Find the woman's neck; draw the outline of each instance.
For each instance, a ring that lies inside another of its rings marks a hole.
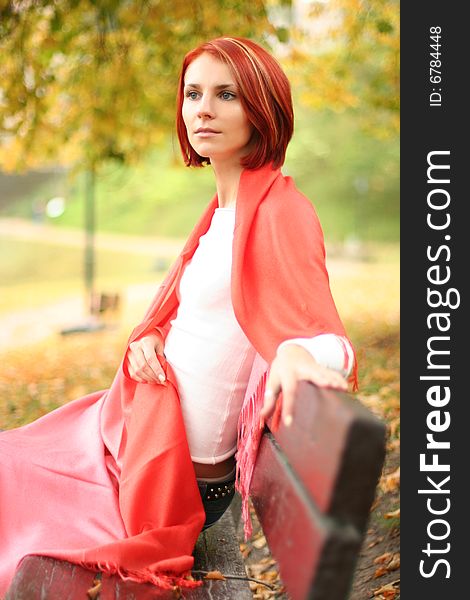
[[[240,164],[222,165],[212,163],[216,179],[216,183],[218,200],[218,206],[221,208],[234,207],[236,204],[237,197],[240,178],[243,168]]]

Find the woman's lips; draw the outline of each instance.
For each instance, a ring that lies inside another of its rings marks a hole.
[[[207,128],[201,128],[195,131],[195,135],[199,137],[212,137],[218,135],[220,132]]]

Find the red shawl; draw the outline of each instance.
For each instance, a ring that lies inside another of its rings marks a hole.
[[[345,334],[330,292],[321,227],[312,205],[295,187],[291,179],[268,166],[257,170],[243,170],[240,180],[236,209],[231,287],[234,312],[240,325],[258,353],[240,418],[237,460],[238,488],[243,495],[246,532],[250,531],[246,501],[261,432],[258,426],[258,416],[268,365],[274,357],[279,344],[289,338],[314,336],[323,333]],[[139,581],[150,581],[161,586],[196,584],[186,578],[193,564],[192,552],[204,521],[204,513],[188,448],[174,376],[166,363],[167,385],[138,384],[129,378],[124,361],[105,400],[101,417],[103,438],[119,476],[119,495],[120,511],[128,537],[108,544],[77,551],[49,553],[58,557]],[[156,328],[165,336],[178,307],[176,290],[184,267],[194,254],[200,238],[208,229],[218,201],[215,196],[194,228],[182,252],[160,288],[143,321],[131,334],[129,343]]]

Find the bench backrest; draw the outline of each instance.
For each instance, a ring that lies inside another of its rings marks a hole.
[[[293,423],[288,429],[281,423],[277,432],[267,431],[263,436],[251,487],[251,497],[270,549],[278,563],[282,579],[292,600],[346,600],[350,589],[355,567],[385,456],[385,425],[363,406],[346,394],[331,390],[323,390],[303,381],[299,386]]]

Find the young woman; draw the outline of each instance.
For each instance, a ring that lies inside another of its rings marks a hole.
[[[185,164],[194,167],[210,164],[215,174],[216,193],[195,228],[140,325],[132,332],[124,358],[110,389],[81,398],[24,427],[0,433],[0,594],[5,590],[20,559],[27,554],[44,554],[139,581],[149,581],[161,586],[195,584],[186,577],[193,564],[192,551],[200,530],[213,524],[228,507],[236,488],[242,493],[246,533],[250,533],[247,498],[263,422],[276,411],[288,427],[295,416],[295,391],[298,380],[307,380],[319,386],[347,389],[346,379],[353,370],[354,355],[331,296],[326,269],[322,230],[312,205],[280,171],[293,130],[293,112],[289,82],[273,56],[248,39],[222,37],[202,44],[184,58],[177,95],[177,130]]]

